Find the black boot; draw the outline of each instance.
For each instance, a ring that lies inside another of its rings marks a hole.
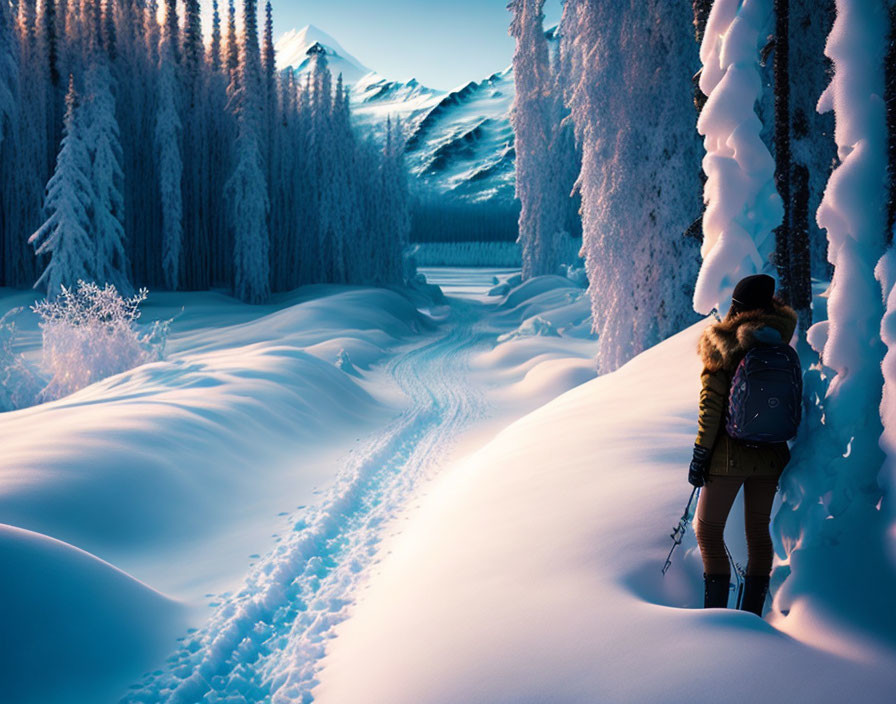
[[[728,597],[729,593],[729,575],[725,574],[713,575],[708,575],[704,574],[704,608],[727,608]]]
[[[764,605],[768,591],[769,585],[769,576],[751,576],[747,575],[744,580],[744,588],[741,606],[741,610],[752,612],[761,618]]]

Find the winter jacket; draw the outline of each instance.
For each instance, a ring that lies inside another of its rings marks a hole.
[[[701,375],[702,387],[700,397],[697,444],[712,450],[708,475],[761,476],[780,476],[791,456],[786,442],[757,445],[751,445],[729,436],[725,429],[726,411],[732,377],[739,363],[750,348],[758,344],[791,341],[798,320],[795,313],[790,307],[776,302],[772,311],[750,311],[730,316],[706,329],[700,339],[698,349],[704,368]]]

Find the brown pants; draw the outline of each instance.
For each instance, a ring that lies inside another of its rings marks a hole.
[[[701,491],[696,513],[695,530],[703,561],[705,575],[731,574],[724,541],[724,529],[730,510],[739,490],[743,485],[745,508],[744,512],[746,537],[749,557],[746,574],[750,576],[770,576],[773,556],[773,549],[769,531],[770,515],[777,487],[777,478],[766,476],[741,477],[733,476],[710,476]]]

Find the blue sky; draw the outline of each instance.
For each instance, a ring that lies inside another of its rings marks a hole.
[[[451,89],[470,80],[477,80],[503,68],[511,62],[514,41],[507,34],[509,17],[504,0],[272,0],[276,35],[311,23],[336,38],[345,49],[368,67],[389,78],[400,79],[415,77],[423,84],[437,89]],[[560,17],[560,0],[549,0],[546,4],[546,22],[555,23]]]

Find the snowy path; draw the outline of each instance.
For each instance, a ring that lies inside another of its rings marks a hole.
[[[486,401],[473,385],[465,382],[470,355],[489,335],[474,332],[474,323],[481,315],[481,304],[456,300],[452,301],[452,320],[434,337],[397,356],[389,365],[389,372],[411,401],[409,409],[383,433],[353,453],[332,488],[318,505],[295,515],[292,529],[271,552],[256,563],[238,594],[224,598],[205,627],[183,639],[181,648],[168,659],[165,671],[157,671],[125,697],[125,702],[309,702],[319,664],[335,625],[343,620],[391,522],[406,505],[411,494],[448,453],[458,435],[487,412]]]

